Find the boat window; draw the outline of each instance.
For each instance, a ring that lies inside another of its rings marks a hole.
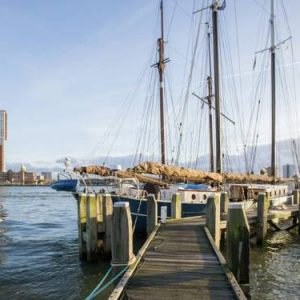
[[[196,199],[196,195],[194,194],[193,193],[191,197],[193,201],[194,200]]]
[[[207,195],[205,193],[203,196],[204,201],[205,200],[207,199]]]

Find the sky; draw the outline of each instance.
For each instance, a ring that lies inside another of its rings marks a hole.
[[[0,0],[0,90],[1,108],[8,111],[8,136],[6,157],[8,162],[29,162],[33,164],[50,164],[65,156],[81,158],[89,158],[94,155],[126,155],[134,152],[137,132],[140,127],[138,120],[142,113],[142,98],[147,84],[142,83],[136,90],[137,82],[144,80],[143,72],[149,72],[153,63],[153,53],[159,32],[158,7],[158,0],[99,1],[59,0],[44,1],[32,0]],[[269,0],[228,0],[226,10],[222,12],[226,17],[229,32],[228,37],[232,44],[233,74],[227,76],[242,78],[244,102],[251,97],[251,78],[254,52],[260,48],[258,37],[263,28],[260,24],[260,16],[265,14],[268,19]],[[186,66],[188,50],[187,37],[190,31],[193,8],[204,7],[207,1],[181,0],[165,0],[166,51],[171,60],[167,66],[170,70],[174,95],[175,109],[179,108],[181,104],[177,100],[182,90],[184,74],[188,73]],[[300,4],[298,0],[284,1],[289,19],[290,30],[293,34],[294,62],[299,62],[300,38],[300,21],[298,15]],[[284,131],[300,127],[298,122],[285,127],[281,136],[284,137]],[[118,135],[111,134],[109,143],[105,139],[105,134],[109,135],[114,126]],[[266,143],[269,137],[267,132],[263,132],[261,142]],[[300,74],[299,64],[295,64],[296,81]],[[280,28],[283,38],[288,32]],[[238,35],[239,49],[235,48],[237,44],[236,31]],[[284,63],[289,64],[291,60],[287,58]],[[238,77],[238,72],[244,75]],[[297,99],[296,106],[300,106]]]

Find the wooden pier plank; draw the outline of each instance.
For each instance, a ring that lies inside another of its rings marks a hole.
[[[236,295],[219,259],[209,241],[203,226],[196,220],[181,220],[181,222],[169,223],[162,225],[148,247],[134,274],[129,281],[123,294],[123,298],[128,299],[173,299],[235,299]]]

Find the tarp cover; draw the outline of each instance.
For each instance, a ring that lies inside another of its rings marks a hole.
[[[192,169],[181,167],[166,165],[154,162],[144,162],[132,168],[127,169],[127,171],[114,171],[106,167],[97,165],[91,166],[78,167],[74,168],[74,172],[99,175],[104,177],[109,176],[116,176],[120,178],[137,178],[140,182],[147,183],[157,184],[162,186],[167,184],[158,179],[147,176],[142,174],[162,175],[164,181],[170,182],[171,181],[189,181],[197,183],[208,182],[220,182],[227,183],[225,182],[244,183],[274,183],[274,177],[263,175],[232,173],[225,173],[221,174]],[[278,178],[275,182],[279,182]]]
[[[222,174],[210,172],[206,172],[198,170],[181,167],[165,165],[159,163],[151,162],[145,162],[140,164],[129,170],[136,173],[146,173],[150,174],[161,175],[169,179],[176,179],[189,180],[195,182],[211,181],[218,182],[224,182],[247,183],[273,183],[275,178],[265,175],[246,174],[234,173],[224,173]],[[278,179],[275,181],[279,181]]]

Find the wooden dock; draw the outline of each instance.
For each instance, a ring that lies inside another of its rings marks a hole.
[[[108,300],[130,299],[246,299],[240,285],[248,292],[249,288],[250,239],[255,238],[257,246],[264,245],[269,224],[274,230],[282,230],[280,222],[287,221],[288,226],[283,229],[288,230],[297,227],[300,235],[300,190],[296,190],[289,202],[277,207],[271,207],[269,199],[265,193],[260,193],[256,205],[246,209],[246,202],[237,202],[229,203],[228,194],[224,193],[210,197],[207,199],[206,215],[201,217],[181,218],[181,202],[179,194],[173,195],[171,205],[171,218],[162,224],[158,222],[158,208],[157,201],[153,195],[149,195],[147,201],[147,228],[148,238],[135,258],[133,251],[133,229],[129,202],[117,202],[112,206],[112,201],[110,195],[81,194],[78,198],[78,219],[80,256],[92,260],[95,254],[111,252],[111,265],[117,277],[123,275]],[[221,240],[226,240],[226,262],[219,250]]]
[[[121,281],[115,290],[110,299],[202,299],[246,299],[242,291],[234,277],[227,267],[225,260],[220,252],[215,246],[211,236],[206,228],[202,218],[192,218],[190,219],[181,219],[161,225],[154,236],[152,237],[148,246],[142,257],[136,267],[134,273],[132,269],[127,271],[130,278],[128,282]],[[130,277],[130,272],[134,275]]]

